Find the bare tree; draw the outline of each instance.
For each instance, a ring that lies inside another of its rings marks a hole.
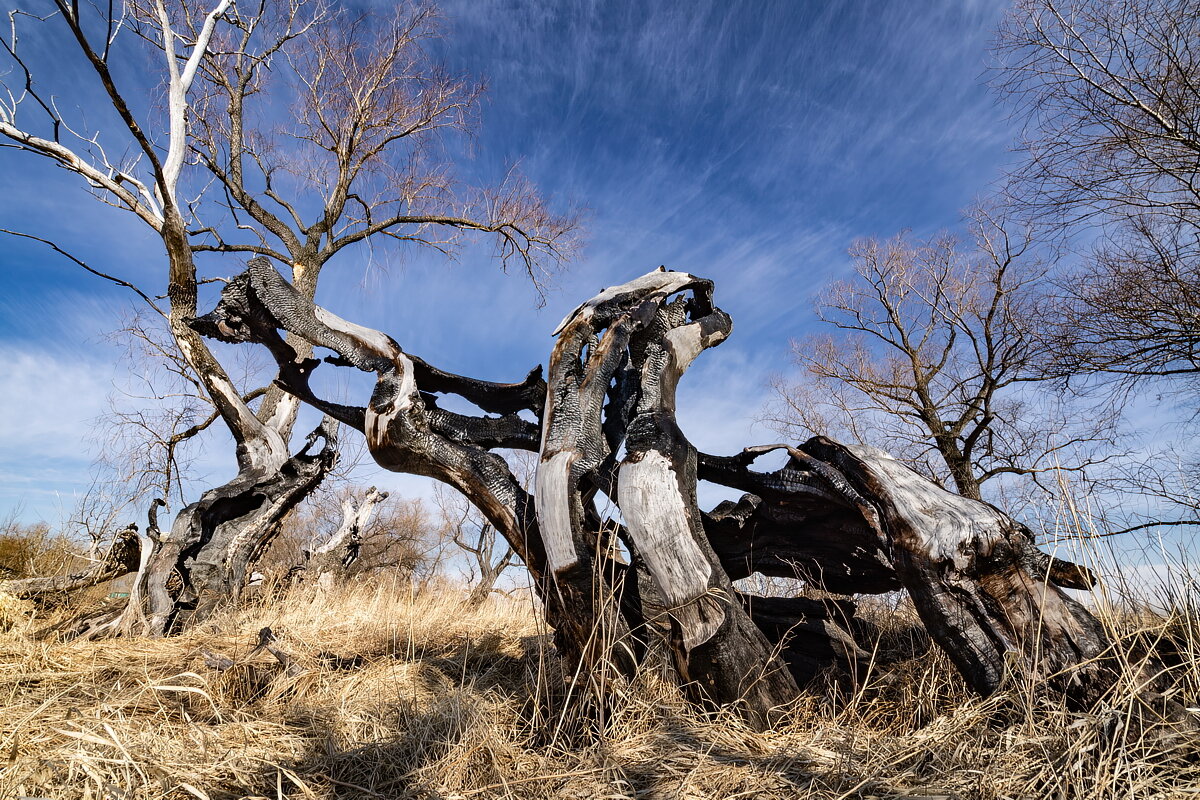
[[[134,503],[135,498],[131,497],[119,480],[114,480],[113,474],[105,475],[103,469],[94,471],[89,486],[77,499],[66,525],[67,536],[86,545],[86,554],[89,559],[97,559],[101,549],[114,531],[120,529],[118,521]]]
[[[550,268],[573,255],[579,218],[552,213],[530,184],[514,174],[497,187],[464,186],[457,182],[439,141],[448,133],[471,134],[483,84],[469,78],[449,75],[431,60],[423,45],[438,33],[436,7],[425,3],[402,3],[387,12],[360,12],[293,0],[285,4],[261,4],[248,14],[236,9],[227,14],[230,26],[201,64],[203,97],[196,104],[198,132],[192,146],[196,159],[211,173],[225,198],[226,210],[238,226],[196,225],[190,232],[195,250],[268,256],[289,270],[292,284],[311,301],[324,266],[340,252],[370,240],[425,247],[453,257],[466,231],[491,235],[503,266],[515,259],[538,287]],[[271,386],[259,414],[293,421],[299,401]],[[273,114],[272,101],[288,98],[289,125],[281,129]],[[289,335],[288,344],[306,359],[313,350],[305,341]]]
[[[970,216],[971,247],[967,248],[947,233],[916,243],[903,234],[885,242],[873,239],[856,242],[850,249],[857,275],[824,291],[816,309],[821,320],[841,333],[812,336],[793,343],[793,352],[804,376],[796,383],[777,382],[779,402],[769,420],[783,432],[845,436],[892,451],[964,496],[981,500],[983,484],[1004,475],[1032,476],[1049,469],[1078,469],[1105,455],[1092,455],[1097,445],[1111,442],[1111,420],[1093,413],[1090,425],[1081,424],[1055,394],[1036,388],[1040,342],[1035,311],[1046,269],[1033,253],[1031,239],[988,210],[976,209]]]
[[[209,492],[178,515],[170,535],[159,538],[139,577],[150,603],[145,621],[131,604],[129,617],[112,620],[113,629],[141,626],[153,633],[164,633],[185,605],[198,605],[203,592],[210,602],[239,588],[241,576],[233,574],[252,554],[254,542],[228,553],[233,535],[246,529],[246,507],[235,499],[279,475],[284,464],[293,460],[295,480],[274,480],[269,503],[256,503],[254,516],[264,532],[272,530],[273,521],[259,509],[290,505],[331,466],[335,453],[328,444],[319,456],[302,451],[293,459],[280,432],[258,419],[205,343],[186,323],[196,315],[198,278],[187,228],[188,209],[180,197],[189,141],[189,100],[202,60],[232,2],[220,0],[196,15],[191,37],[183,34],[162,0],[141,7],[115,6],[95,9],[59,1],[44,19],[20,10],[11,12],[9,36],[2,43],[12,65],[0,114],[0,132],[9,147],[47,158],[79,176],[104,202],[132,213],[160,237],[167,257],[166,310],[146,292],[115,276],[103,275],[132,290],[166,320],[176,347],[233,436],[237,446],[238,476],[230,483]],[[18,23],[36,22],[64,52],[83,58],[94,80],[88,101],[96,108],[112,109],[120,127],[102,131],[87,130],[85,114],[74,120],[65,117],[32,56],[24,50]],[[162,84],[166,99],[165,114],[138,115],[136,97],[123,93],[114,71],[130,30],[160,44]],[[183,591],[171,591],[167,584],[173,574],[183,575]],[[63,254],[95,273],[81,259]],[[150,132],[166,130],[161,140]],[[183,564],[186,551],[192,552],[188,565]],[[208,513],[222,507],[226,513]]]
[[[1008,193],[1028,217],[1061,233],[1081,233],[1093,242],[1080,267],[1058,282],[1061,289],[1050,371],[1062,378],[1083,374],[1110,376],[1124,389],[1148,379],[1183,378],[1191,389],[1200,370],[1200,188],[1196,177],[1200,146],[1200,5],[1195,0],[1021,0],[1009,15],[998,36],[994,86],[1009,99],[1026,126],[1021,144],[1025,159],[1012,175]]]
[[[135,502],[147,496],[187,505],[185,481],[190,472],[195,449],[188,447],[220,420],[220,415],[161,320],[139,310],[129,316],[108,338],[124,349],[122,366],[129,379],[109,397],[109,411],[96,420],[96,436],[103,449],[97,467],[109,473],[108,483],[123,486],[127,501]],[[249,405],[268,393],[263,386],[245,392],[241,399]],[[236,370],[235,384],[246,385],[254,376],[252,368]]]
[[[516,554],[512,547],[501,538],[498,542],[497,529],[482,516],[476,508],[459,495],[441,491],[439,486],[437,503],[451,542],[468,556],[473,563],[469,565],[468,582],[470,589],[467,601],[469,607],[481,606],[493,592],[500,577],[508,567],[516,563]]]
[[[15,148],[45,157],[79,175],[104,202],[132,212],[161,238],[169,261],[165,310],[148,291],[94,269],[48,240],[36,237],[88,270],[129,288],[166,320],[184,369],[177,374],[212,404],[212,413],[159,437],[168,485],[177,436],[220,419],[233,435],[237,450],[238,476],[183,509],[147,564],[148,630],[161,635],[185,612],[198,617],[241,589],[246,567],[276,535],[281,518],[326,476],[336,456],[332,424],[323,424],[294,456],[289,449],[298,400],[269,389],[256,410],[249,405],[258,392],[243,393],[188,323],[195,317],[198,281],[195,252],[265,252],[286,264],[305,296],[313,297],[321,267],[339,251],[377,236],[450,250],[454,240],[431,235],[429,230],[476,231],[495,236],[502,259],[518,258],[531,275],[569,253],[575,221],[551,214],[527,185],[516,179],[492,190],[457,191],[430,138],[442,129],[464,129],[479,87],[441,74],[419,47],[433,16],[428,8],[401,7],[387,21],[300,1],[242,10],[226,0],[202,11],[190,2],[148,1],[91,10],[59,1],[46,19],[16,10],[4,48],[14,68],[0,115],[0,134]],[[63,51],[81,54],[96,77],[94,104],[114,110],[121,129],[93,131],[63,116],[36,65],[18,37],[18,23],[38,23],[63,37]],[[138,116],[144,98],[121,90],[111,64],[129,53],[129,32],[148,43],[162,68],[167,107]],[[181,179],[195,160],[214,178],[218,193],[207,193],[198,169],[188,184],[193,200],[182,201]],[[269,96],[294,114],[293,126],[280,126],[264,112]],[[302,219],[310,197],[321,198],[321,208],[310,222]],[[179,590],[167,589],[171,575],[180,575]],[[309,452],[319,437],[326,441],[320,452]],[[302,353],[312,352],[306,341],[294,340]],[[268,72],[281,75],[278,85],[269,85]],[[146,132],[166,129],[163,142]]]
[[[1024,157],[1006,187],[1014,206],[1052,235],[1082,243],[1078,265],[1060,275],[1044,334],[1048,345],[1044,371],[1077,391],[1112,396],[1120,402],[1141,388],[1185,395],[1192,404],[1200,376],[1200,196],[1196,167],[1200,152],[1200,3],[1195,0],[1020,0],[999,31],[993,83],[1026,125],[1021,144]],[[1196,467],[1181,462],[1177,453],[1163,452],[1150,455],[1142,465],[1126,465],[1118,477],[1122,497],[1143,496],[1150,516],[1132,517],[1118,506],[1106,526],[1112,534],[1162,525],[1200,525],[1195,496]]]
[[[397,498],[371,487],[366,488],[347,482],[333,486],[338,475],[305,500],[284,520],[281,533],[256,565],[269,576],[281,577],[290,572],[305,583],[327,571],[334,573],[330,580],[347,580],[388,572],[422,584],[436,568],[443,539],[440,523],[422,500]]]
[[[358,498],[347,493],[341,504],[341,519],[337,528],[323,542],[304,551],[305,559],[303,566],[314,584],[323,590],[331,588],[335,583],[344,579],[359,560],[367,528],[378,506],[389,497],[388,493],[379,491],[372,486]]]

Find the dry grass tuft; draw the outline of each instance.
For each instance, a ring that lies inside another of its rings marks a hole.
[[[0,631],[8,630],[14,627],[23,626],[25,621],[33,611],[32,605],[28,601],[15,597],[0,589]]]
[[[30,797],[130,800],[145,798],[592,798],[1159,798],[1200,797],[1200,755],[1197,734],[1155,723],[1128,728],[1133,692],[1117,695],[1093,715],[1071,713],[1019,685],[985,701],[968,695],[945,658],[916,641],[905,643],[903,611],[874,611],[885,632],[880,648],[910,648],[916,655],[873,672],[856,691],[831,686],[802,699],[785,727],[765,733],[750,732],[731,715],[704,716],[686,705],[673,687],[649,672],[618,688],[620,698],[599,727],[556,711],[553,653],[529,603],[496,599],[470,612],[453,591],[415,595],[408,585],[353,586],[329,596],[297,596],[232,611],[189,634],[161,641],[39,643],[21,623],[0,636],[0,800]],[[1197,618],[1183,611],[1163,616],[1143,611],[1137,619],[1115,615],[1133,649],[1169,642],[1181,702],[1197,706]],[[275,646],[295,661],[290,670],[262,649],[243,664],[265,625],[279,636]],[[223,657],[238,663],[224,670],[211,667]]]

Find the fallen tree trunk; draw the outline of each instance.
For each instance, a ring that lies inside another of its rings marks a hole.
[[[819,472],[811,461],[803,463],[793,460],[769,474],[751,469],[757,458],[788,446],[768,445],[747,448],[737,455],[726,457],[698,454],[698,474],[703,479],[748,493],[736,502],[724,501],[704,516],[705,531],[730,578],[739,579],[757,573],[774,577],[797,578],[825,591],[841,594],[876,594],[903,588],[890,560],[887,543],[867,522],[859,505],[846,493],[844,479],[829,468]]]
[[[1103,656],[1109,642],[1095,617],[1058,588],[1089,588],[1095,580],[1084,568],[1050,557],[1036,548],[1031,531],[990,505],[945,491],[878,449],[840,444],[817,436],[799,447],[780,445],[752,448],[733,458],[702,457],[705,477],[738,488],[751,489],[763,495],[746,495],[737,503],[724,503],[706,517],[706,531],[731,575],[759,573],[799,577],[819,588],[835,592],[877,593],[906,588],[931,637],[945,650],[969,684],[983,695],[995,691],[1013,668],[1061,689],[1079,705],[1087,705],[1108,684]],[[781,448],[791,456],[786,466],[772,473],[758,473],[747,468],[758,456]]]
[[[1102,657],[1110,644],[1098,619],[1054,584],[1055,579],[1075,588],[1092,585],[1084,569],[1053,560],[1036,549],[1031,531],[990,505],[945,491],[882,451],[863,446],[841,445],[818,436],[805,444],[801,450],[837,468],[871,507],[866,519],[890,545],[892,564],[932,638],[944,649],[971,686],[985,696],[996,690],[1012,668],[1015,655],[1025,676],[1058,688],[1077,705],[1087,706],[1108,688],[1108,666]]]
[[[832,664],[853,673],[864,654],[854,637],[853,603],[741,597],[732,581],[751,574],[786,575],[834,593],[877,593],[907,588],[929,633],[978,692],[992,693],[1014,668],[1064,693],[1079,706],[1093,702],[1112,679],[1101,659],[1108,644],[1098,622],[1057,587],[1087,587],[1092,580],[1087,571],[1039,552],[1028,530],[988,504],[948,493],[880,451],[814,438],[800,447],[768,445],[725,458],[697,453],[675,421],[675,394],[680,377],[698,354],[729,336],[732,320],[712,304],[712,284],[688,274],[660,270],[602,292],[573,311],[558,329],[547,385],[537,369],[519,384],[494,384],[445,373],[406,353],[389,336],[340,319],[297,294],[265,259],[257,259],[225,288],[218,308],[192,324],[199,331],[226,340],[267,345],[280,366],[279,386],[363,433],[374,459],[388,469],[433,477],[461,490],[508,541],[537,580],[560,650],[576,673],[592,679],[599,666],[613,662],[626,674],[652,651],[651,640],[662,630],[680,683],[701,703],[737,706],[748,721],[761,728],[799,692],[797,686]],[[318,361],[298,357],[279,331],[335,352],[331,362],[376,373],[376,388],[365,408],[331,403],[314,395],[307,382]],[[518,448],[540,453],[535,498],[519,486],[497,448]],[[695,504],[697,479],[714,481],[748,493],[703,515]],[[458,415],[438,408],[433,392],[453,392],[478,405],[484,416]],[[786,466],[768,473],[751,468],[760,455],[782,449],[790,456]],[[601,493],[618,506],[622,520],[602,519],[596,499]],[[614,533],[625,542],[631,558],[628,567],[612,557]],[[539,415],[540,425],[519,418],[522,409]]]

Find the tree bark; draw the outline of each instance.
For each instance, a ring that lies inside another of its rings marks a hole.
[[[774,577],[797,578],[817,588],[837,594],[882,593],[903,588],[892,566],[886,544],[866,521],[860,508],[838,487],[845,482],[840,475],[828,468],[818,472],[819,464],[791,461],[770,474],[750,469],[757,458],[787,445],[769,445],[747,448],[737,456],[723,457],[699,454],[699,475],[701,479],[748,492],[736,502],[724,501],[703,517],[706,533],[726,572],[735,580],[757,573]]]
[[[633,337],[631,361],[639,376],[638,402],[625,439],[626,454],[618,469],[617,498],[633,545],[646,565],[666,603],[671,624],[671,651],[686,688],[699,699],[719,705],[735,705],[751,725],[768,728],[777,709],[794,700],[799,692],[793,676],[737,600],[737,593],[706,538],[696,498],[697,453],[675,422],[676,387],[685,370],[702,350],[722,343],[732,329],[731,317],[712,305],[712,284],[684,273],[650,273],[674,279],[667,294],[690,288],[693,298],[658,304],[653,319]]]
[[[784,575],[784,565],[796,564],[791,574],[828,591],[874,593],[906,588],[932,639],[947,652],[967,682],[982,695],[996,690],[1014,666],[1029,676],[1045,680],[1083,707],[1096,699],[1111,677],[1102,657],[1109,643],[1097,619],[1058,588],[1089,588],[1095,580],[1085,568],[1050,557],[1035,547],[1031,531],[988,504],[948,492],[881,451],[863,446],[841,445],[819,436],[797,448],[781,445],[753,448],[734,458],[703,457],[705,476],[727,485],[757,490],[770,500],[749,494],[736,504],[724,503],[706,517],[706,529],[731,574],[742,575],[751,570]],[[751,472],[747,466],[760,454],[782,447],[792,456],[786,467],[769,474]]]
[[[597,471],[612,455],[624,432],[604,432],[601,415],[614,377],[627,360],[631,337],[652,321],[666,296],[686,285],[691,276],[661,271],[606,291],[575,309],[556,329],[557,342],[551,354],[546,406],[543,416],[535,499],[540,531],[547,555],[547,568],[552,580],[546,591],[556,593],[570,610],[577,633],[570,637],[587,643],[587,649],[570,656],[590,665],[603,658],[615,658],[619,668],[630,675],[636,667],[629,638],[633,627],[622,615],[618,577],[602,543],[607,538],[593,504]]]
[[[1090,585],[1086,569],[1053,560],[1036,549],[1031,531],[990,505],[947,492],[883,452],[870,447],[841,445],[817,436],[800,449],[838,469],[871,506],[868,520],[891,547],[893,566],[933,639],[946,651],[969,684],[984,696],[998,689],[1016,661],[1023,673],[1057,688],[1078,705],[1086,706],[1098,699],[1112,677],[1103,656],[1109,644],[1100,622],[1081,605],[1064,594],[1053,582],[1058,579],[1070,586]]]

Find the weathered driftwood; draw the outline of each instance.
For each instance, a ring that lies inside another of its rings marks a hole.
[[[37,577],[0,581],[0,591],[22,599],[37,598],[66,593],[92,587],[137,571],[140,563],[142,544],[137,525],[132,523],[124,529],[116,533],[112,544],[104,557],[82,571],[58,576]]]
[[[536,369],[520,384],[494,384],[445,373],[406,353],[388,336],[341,319],[299,295],[265,259],[256,259],[226,287],[218,308],[192,325],[225,341],[259,342],[270,349],[280,366],[279,386],[363,433],[376,462],[390,469],[435,477],[461,490],[509,542],[536,578],[561,651],[587,673],[603,659],[629,671],[661,630],[681,683],[703,701],[736,705],[752,724],[766,725],[774,709],[796,697],[798,684],[833,664],[852,672],[864,654],[854,639],[853,603],[742,597],[731,582],[755,572],[795,577],[834,593],[875,593],[907,588],[930,633],[977,691],[992,692],[1012,667],[1045,678],[1082,704],[1094,699],[1106,681],[1101,655],[1107,644],[1096,620],[1055,586],[1088,586],[1088,572],[1039,552],[1027,530],[995,508],[944,491],[880,451],[814,438],[800,447],[769,445],[724,458],[697,453],[675,422],[675,393],[681,376],[698,354],[728,337],[733,323],[712,301],[712,283],[687,274],[660,270],[605,291],[578,307],[557,329],[547,385]],[[316,360],[299,357],[279,331],[336,353],[330,362],[376,373],[376,387],[366,407],[333,404],[316,396],[308,385]],[[518,448],[540,453],[535,500],[519,486],[496,448]],[[697,478],[740,489],[747,495],[702,515],[696,504]],[[458,415],[436,407],[438,392],[457,393],[486,412],[480,416]],[[761,454],[782,449],[789,455],[785,467],[768,472],[752,469]],[[621,510],[621,523],[601,518],[595,498],[602,493]],[[612,556],[614,534],[626,542],[629,566]],[[519,418],[522,409],[539,415],[540,425]]]

